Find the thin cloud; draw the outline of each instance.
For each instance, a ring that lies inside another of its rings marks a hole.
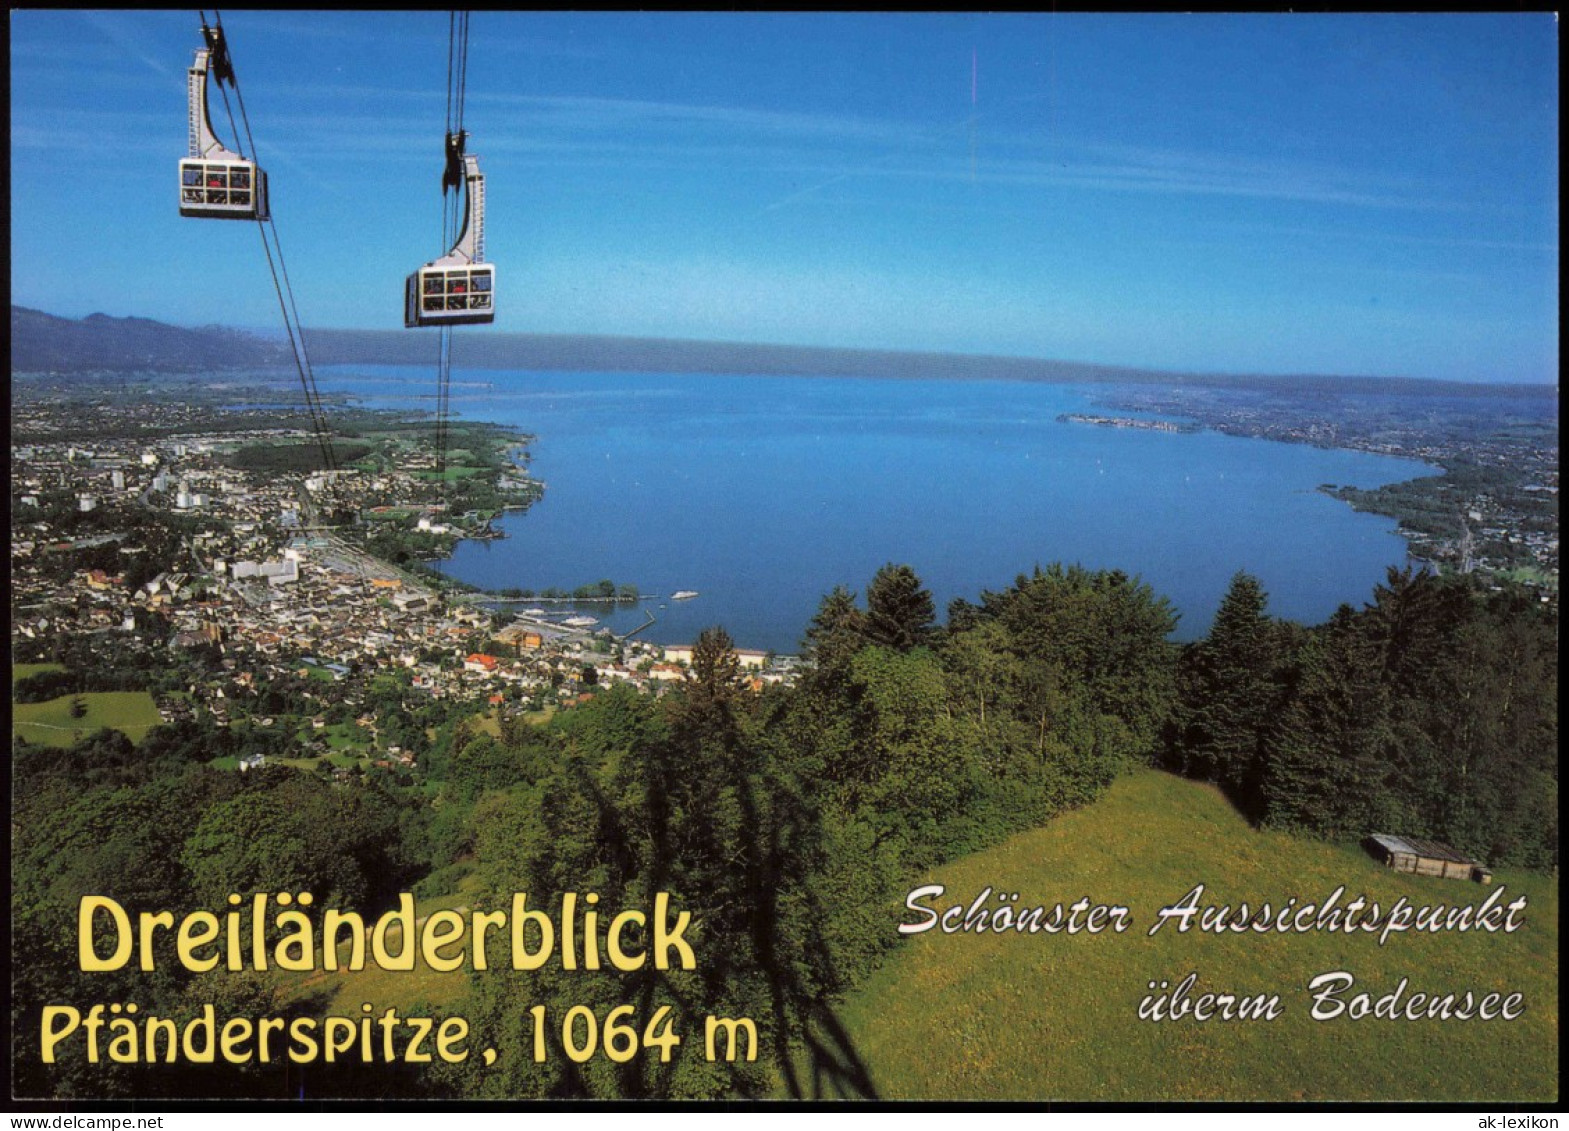
[[[1199,196],[1227,196],[1276,199],[1367,207],[1430,210],[1457,208],[1458,204],[1418,191],[1418,186],[1397,186],[1375,182],[1363,184],[1353,175],[1289,163],[1231,161],[1219,155],[1192,153],[1174,161],[1171,151],[1118,151],[1116,160],[1097,159],[1095,147],[1062,146],[1052,159],[990,157],[973,165],[948,154],[937,160],[909,161],[906,154],[889,153],[879,160],[864,162],[764,207],[766,212],[799,202],[833,185],[854,177],[881,177],[948,181],[1017,188],[1060,188]]]
[[[633,136],[624,145],[643,164],[683,161],[706,152],[698,143],[718,135],[730,141],[733,160],[755,167],[808,166],[825,170],[821,180],[762,206],[764,212],[789,207],[854,178],[880,176],[968,181],[999,186],[1078,188],[1149,193],[1267,198],[1378,208],[1440,209],[1454,206],[1425,183],[1393,181],[1320,164],[1291,160],[1245,159],[1219,152],[1067,141],[1014,134],[991,134],[987,140],[993,155],[975,164],[958,160],[945,144],[975,126],[986,115],[968,115],[935,125],[724,106],[585,97],[489,95],[470,99],[479,106],[516,106],[525,112],[528,131],[538,136],[562,135],[576,140],[558,152],[586,156],[609,152],[586,140]],[[1018,156],[995,156],[998,150]]]
[[[32,123],[38,120],[13,119],[10,140],[13,151],[33,150],[130,154],[173,151],[175,158],[184,154],[184,130],[168,130],[167,119],[149,113],[74,111],[57,113],[49,118],[48,126]]]
[[[379,20],[332,20],[329,32],[334,43],[341,45],[371,45],[381,50],[391,45],[438,55],[445,50],[448,27],[447,12],[432,10],[424,13],[423,26],[413,21],[422,13],[405,13],[410,22]],[[506,24],[488,19],[484,11],[470,24],[475,46],[471,51],[471,59],[511,56],[584,60],[612,57],[602,46],[570,43],[535,36],[506,34]],[[243,13],[248,26],[258,32],[304,40],[317,40],[328,33],[321,18],[304,13],[251,9]]]
[[[1375,229],[1357,229],[1330,227],[1311,228],[1263,223],[1227,224],[1226,230],[1250,237],[1259,236],[1314,239],[1340,238],[1362,244],[1372,241],[1412,246],[1491,250],[1515,252],[1556,253],[1558,245],[1545,242],[1503,240],[1473,237],[1408,234]]]
[[[170,68],[156,55],[145,47],[131,30],[131,25],[111,12],[85,11],[80,13],[83,19],[101,33],[115,46],[127,55],[137,60],[161,77],[178,81],[180,74]]]
[[[470,95],[472,122],[478,125],[487,111],[514,107],[522,113],[501,129],[481,127],[483,149],[497,155],[520,154],[588,168],[618,161],[646,168],[738,167],[820,178],[760,207],[766,213],[799,205],[834,187],[859,178],[923,179],[1015,188],[1060,188],[1176,195],[1264,198],[1378,208],[1438,209],[1452,206],[1423,185],[1391,183],[1312,163],[1245,159],[1214,152],[1062,140],[993,132],[986,138],[991,155],[974,164],[949,152],[947,143],[975,126],[985,114],[928,124],[706,104],[559,95],[514,95],[483,93]],[[321,133],[321,142],[341,151],[393,154],[412,152],[426,132],[392,125],[383,114],[335,118],[333,138]],[[428,91],[348,84],[326,88],[262,87],[257,92],[265,102],[309,95],[343,104],[352,99],[385,107],[397,101],[433,107],[440,98]],[[319,120],[273,119],[270,132],[286,131],[301,144],[321,130]],[[95,20],[108,36],[118,31],[106,16]]]
[[[683,132],[698,130],[721,130],[762,138],[803,138],[849,142],[877,141],[888,144],[911,135],[912,127],[856,117],[752,109],[748,107],[575,96],[512,95],[470,92],[467,99],[471,106],[514,106],[532,114],[541,127],[554,126],[578,131],[611,132],[630,129]]]

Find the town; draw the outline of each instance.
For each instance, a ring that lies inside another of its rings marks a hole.
[[[244,771],[275,757],[342,776],[371,768],[414,770],[423,742],[409,719],[469,717],[484,730],[518,719],[541,721],[619,683],[657,694],[686,678],[692,650],[614,636],[555,590],[540,593],[549,611],[468,591],[424,565],[463,538],[492,536],[490,522],[502,509],[526,507],[544,488],[528,475],[525,438],[472,427],[463,436],[472,473],[447,484],[434,475],[423,422],[379,419],[352,439],[338,439],[339,471],[312,467],[313,436],[260,410],[248,428],[168,432],[169,415],[142,407],[127,412],[163,421],[163,434],[149,441],[129,425],[115,438],[105,409],[90,418],[93,441],[16,443],[12,448],[12,645],[16,671],[42,679],[33,703],[19,701],[13,732],[29,742],[68,744],[85,736],[96,720],[82,712],[63,722],[28,717],[53,686],[46,674],[53,664],[87,676],[83,690],[146,691],[162,723],[188,719],[277,736],[235,762]],[[84,417],[70,402],[44,399],[18,408],[29,437],[81,433]],[[792,679],[794,659],[737,648],[737,658],[754,688]],[[212,412],[186,407],[175,420],[211,425]],[[610,599],[637,600],[635,586],[606,587]],[[150,717],[120,726],[134,740],[155,721]]]
[[[1123,389],[1106,400],[1116,408],[1170,416],[1227,434],[1354,450],[1425,461],[1441,471],[1372,490],[1326,483],[1320,489],[1360,509],[1396,518],[1414,558],[1438,568],[1482,575],[1492,586],[1503,580],[1533,587],[1545,599],[1556,599],[1558,580],[1558,438],[1556,393],[1513,387],[1490,390],[1466,386],[1428,388],[1411,382],[1398,392],[1372,381],[1365,391],[1303,379],[1273,390],[1265,381]],[[1144,420],[1125,423],[1097,416],[1088,422],[1153,428]]]

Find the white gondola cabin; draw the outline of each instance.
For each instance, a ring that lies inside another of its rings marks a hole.
[[[268,219],[267,176],[252,162],[241,159],[223,160],[184,159],[180,163],[181,194],[180,199],[180,215],[191,217],[242,219]]]
[[[442,260],[419,269],[408,278],[406,286],[406,325],[410,327],[425,325],[485,323],[493,321],[494,269],[492,265],[444,265]]]
[[[209,69],[213,69],[220,82],[229,72],[220,32],[210,37],[208,48],[198,49],[188,76],[188,126],[189,156],[179,162],[181,216],[220,219],[263,220],[270,218],[266,174],[255,162],[225,148],[213,133],[208,110],[207,87]]]
[[[479,170],[477,157],[465,155],[462,159],[462,179],[467,197],[464,227],[454,247],[444,256],[421,267],[407,278],[405,297],[405,325],[409,327],[489,323],[494,320],[495,266],[484,262],[484,176]]]

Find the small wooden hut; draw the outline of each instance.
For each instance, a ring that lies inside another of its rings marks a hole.
[[[1467,879],[1490,884],[1492,877],[1490,870],[1447,845],[1435,841],[1413,837],[1403,837],[1386,834],[1373,834],[1363,842],[1370,854],[1395,870],[1444,878]]]

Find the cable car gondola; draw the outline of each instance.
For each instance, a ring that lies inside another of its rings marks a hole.
[[[219,84],[235,81],[221,27],[202,29],[208,46],[198,49],[188,75],[188,120],[189,156],[179,162],[181,216],[222,219],[265,220],[269,218],[267,176],[257,163],[225,148],[214,135],[208,110],[207,83],[209,69]]]
[[[477,157],[463,153],[466,133],[448,136],[448,167],[443,189],[462,183],[466,198],[464,224],[455,244],[446,255],[423,266],[406,278],[405,327],[491,323],[494,318],[495,267],[484,262],[484,176],[480,171]]]

